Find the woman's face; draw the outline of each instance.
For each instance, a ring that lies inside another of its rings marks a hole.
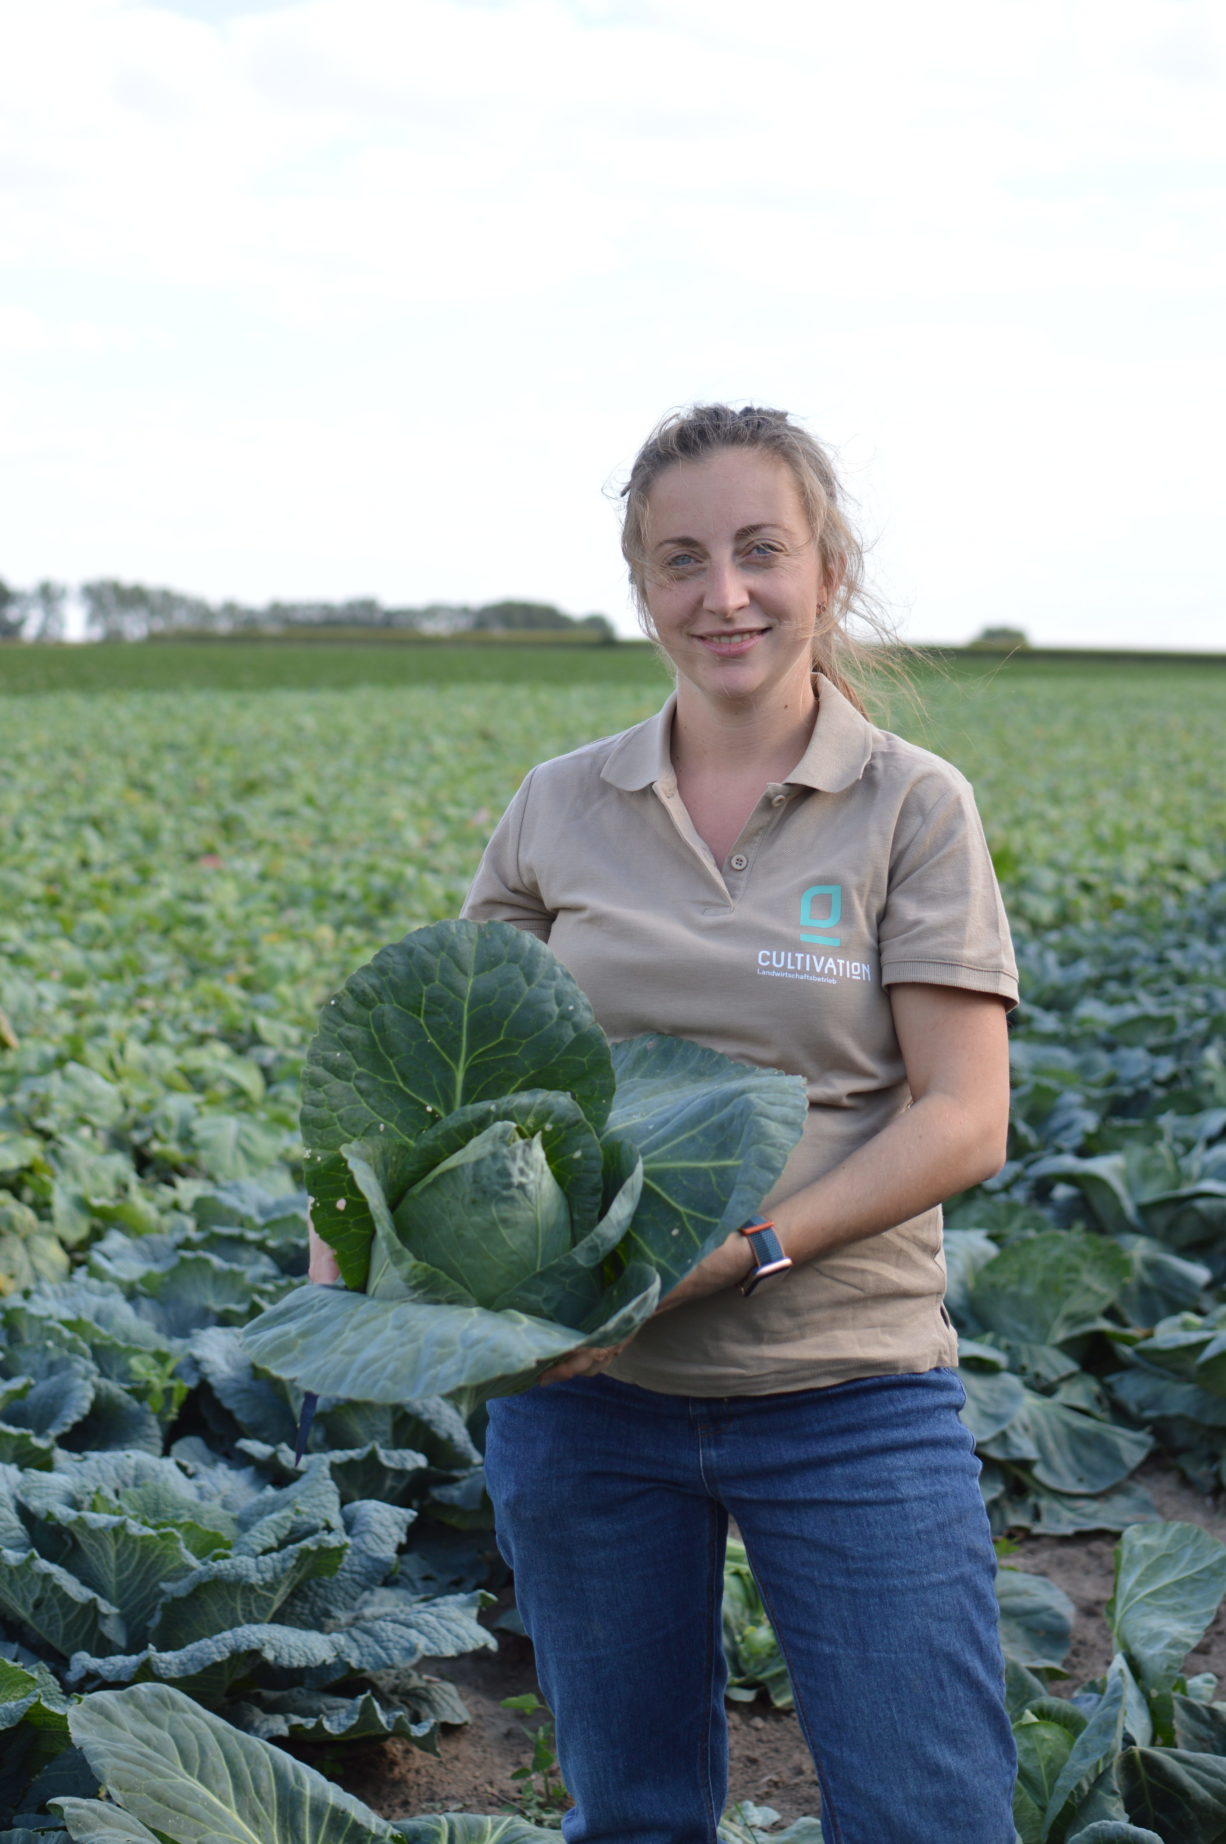
[[[808,700],[811,694],[811,641],[819,607],[826,599],[818,550],[813,541],[795,479],[785,462],[760,450],[722,450],[703,460],[673,463],[657,480],[648,494],[646,600],[657,639],[679,673],[679,689],[718,703],[756,701],[779,691]]]

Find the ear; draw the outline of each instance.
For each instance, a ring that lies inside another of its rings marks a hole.
[[[827,614],[831,612],[846,574],[847,564],[846,555],[841,552],[832,558],[824,559],[825,569],[821,586],[821,599],[824,603]]]

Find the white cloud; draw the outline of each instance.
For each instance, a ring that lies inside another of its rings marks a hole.
[[[61,353],[97,354],[132,349],[133,337],[121,328],[105,326],[86,320],[41,314],[28,307],[0,302],[0,356],[18,357],[22,355]]]

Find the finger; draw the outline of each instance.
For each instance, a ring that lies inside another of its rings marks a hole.
[[[540,1385],[567,1379],[574,1376],[596,1373],[617,1357],[624,1348],[624,1343],[613,1347],[590,1349],[581,1349],[568,1355],[544,1371],[537,1380]]]
[[[562,1360],[543,1371],[537,1379],[538,1385],[546,1386],[552,1383],[566,1380],[572,1376],[581,1373],[581,1367],[572,1360]]]
[[[334,1251],[311,1226],[308,1231],[309,1251],[308,1280],[317,1284],[330,1284],[340,1279],[340,1268]]]
[[[571,1377],[584,1374],[591,1368],[589,1353],[584,1352],[570,1356],[549,1367],[538,1379],[538,1383],[543,1384],[566,1380]]]

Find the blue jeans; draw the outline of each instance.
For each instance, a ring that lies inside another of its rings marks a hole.
[[[485,1463],[501,1550],[514,1572],[518,1606],[535,1647],[539,1682],[556,1719],[559,1762],[576,1806],[563,1823],[569,1844],[713,1844],[728,1790],[721,1618],[722,1567],[729,1514],[736,1520],[790,1672],[799,1718],[821,1784],[823,1837],[831,1844],[1015,1844],[1010,1807],[1016,1756],[1003,1698],[992,1548],[970,1436],[957,1417],[964,1395],[955,1372],[940,1369],[773,1396],[717,1398],[667,1396],[605,1377],[580,1378],[492,1403]]]

